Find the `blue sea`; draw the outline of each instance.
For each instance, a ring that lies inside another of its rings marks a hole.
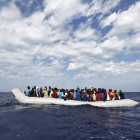
[[[110,140],[114,139],[117,140],[133,140],[140,139],[140,105],[133,107],[111,108],[103,108],[95,107],[88,105],[75,106],[53,105],[29,105],[21,104],[17,101],[15,99],[10,93],[0,93],[0,140],[90,140],[94,139],[101,140],[99,139]],[[125,93],[125,97],[140,102],[140,93],[136,92],[131,93]]]

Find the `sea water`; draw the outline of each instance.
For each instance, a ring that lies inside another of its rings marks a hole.
[[[86,140],[99,139],[110,140],[114,139],[119,140],[123,139],[126,140],[133,140],[140,139],[140,105],[133,107],[109,108],[103,108],[95,107],[88,105],[73,106],[55,105],[35,105],[21,104],[17,101],[14,98],[10,93],[0,93],[0,140]],[[125,93],[125,97],[136,101],[140,102],[140,93],[136,93]]]

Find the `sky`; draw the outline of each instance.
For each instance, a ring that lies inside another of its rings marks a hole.
[[[0,91],[10,91],[14,88],[26,89],[27,86],[36,86],[41,87],[48,86],[71,89],[79,87],[82,88],[86,87],[89,88],[93,87],[97,88],[101,88],[126,91],[129,92],[136,91],[140,92],[140,0],[63,0],[0,0]]]

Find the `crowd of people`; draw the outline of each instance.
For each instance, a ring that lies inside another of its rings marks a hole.
[[[50,85],[48,89],[47,90],[47,86],[39,88],[35,86],[30,90],[30,87],[28,86],[27,85],[26,96],[33,97],[55,98],[64,99],[65,101],[68,100],[86,101],[92,102],[93,101],[101,101],[116,100],[125,99],[124,94],[120,89],[119,93],[115,90],[109,89],[108,93],[105,88],[99,88],[97,89],[92,87],[91,89],[87,89],[87,87],[84,88],[86,89],[81,89],[81,91],[79,87],[78,86],[76,90],[72,89],[69,90],[67,89],[50,88],[52,87]]]

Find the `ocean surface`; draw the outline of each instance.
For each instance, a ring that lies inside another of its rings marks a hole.
[[[53,105],[29,105],[21,104],[17,101],[14,98],[10,93],[0,93],[0,140],[86,140],[99,139],[110,140],[114,139],[117,140],[133,140],[140,139],[140,105],[133,107],[111,108],[103,108],[95,107],[88,105],[75,106]],[[125,93],[125,97],[140,102],[140,93],[136,92],[131,93]]]

